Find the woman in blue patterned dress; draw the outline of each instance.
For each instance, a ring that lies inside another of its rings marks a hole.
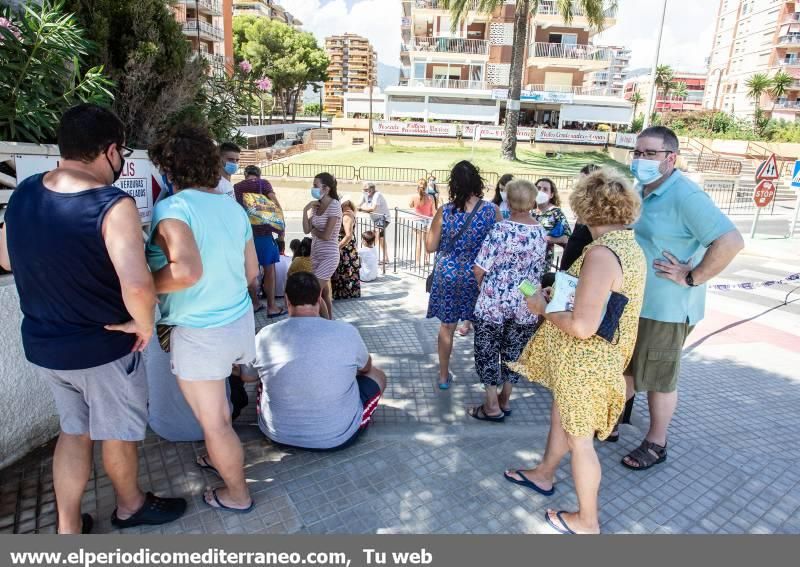
[[[437,252],[427,317],[440,319],[441,323],[438,339],[439,369],[439,389],[448,389],[451,381],[449,366],[454,333],[459,320],[472,320],[479,290],[472,268],[476,257],[485,238],[495,223],[503,219],[495,204],[482,200],[484,182],[477,168],[468,161],[461,161],[452,168],[449,183],[449,202],[436,212],[426,239],[426,248],[429,253]],[[465,229],[465,224],[474,209],[475,213]]]

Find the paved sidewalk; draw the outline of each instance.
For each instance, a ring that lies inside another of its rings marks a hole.
[[[482,398],[472,367],[471,338],[457,338],[453,359],[456,381],[448,393],[436,389],[436,322],[424,319],[427,298],[421,279],[388,275],[378,283],[364,285],[364,298],[335,303],[336,315],[357,325],[379,365],[386,369],[391,383],[369,431],[354,447],[332,455],[274,448],[259,434],[252,405],[236,423],[246,449],[246,473],[257,507],[249,515],[231,515],[207,508],[202,501],[203,488],[220,482],[193,464],[203,445],[167,443],[151,433],[141,448],[141,484],[161,494],[182,495],[190,500],[186,516],[176,523],[158,528],[126,530],[135,533],[535,533],[546,531],[542,515],[547,507],[573,509],[576,502],[567,462],[559,472],[556,496],[545,498],[507,483],[501,476],[504,468],[533,465],[542,457],[549,418],[550,397],[545,389],[528,384],[519,386],[513,398],[514,415],[503,424],[480,423],[465,416],[465,409]],[[623,426],[619,444],[597,444],[604,472],[601,493],[602,530],[607,533],[800,533],[800,348],[800,341],[772,344],[769,339],[742,341],[740,335],[721,333],[695,347],[684,358],[680,405],[671,432],[668,462],[645,472],[628,471],[619,464],[621,457],[641,441],[648,408],[642,395],[637,401],[633,426]],[[52,445],[45,446],[0,474],[0,533],[53,533],[55,517],[51,472]],[[98,458],[83,509],[95,515],[97,532],[112,532],[109,519],[114,506],[113,491]],[[711,310],[725,307],[728,296],[711,294]],[[712,321],[691,343],[718,329]]]

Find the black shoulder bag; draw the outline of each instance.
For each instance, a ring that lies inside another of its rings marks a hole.
[[[448,252],[452,251],[458,241],[470,225],[474,217],[479,209],[483,208],[484,200],[480,200],[466,218],[465,222],[456,234],[451,243],[451,248]],[[438,261],[440,251],[437,251],[431,272],[426,279],[426,292],[430,294],[432,287],[433,279]]]

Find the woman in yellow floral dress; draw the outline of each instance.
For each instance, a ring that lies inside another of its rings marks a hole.
[[[550,389],[553,394],[551,425],[544,457],[537,468],[505,472],[505,479],[545,495],[553,494],[556,469],[567,453],[571,453],[571,465],[580,509],[574,513],[548,510],[545,519],[550,526],[560,533],[599,533],[598,494],[601,475],[600,464],[593,444],[595,436],[602,441],[608,437],[622,413],[626,399],[626,389],[623,373],[633,353],[644,291],[646,272],[645,258],[631,231],[625,229],[639,217],[640,200],[626,179],[604,168],[581,180],[571,195],[570,204],[573,211],[591,230],[593,241],[568,271],[579,278],[573,311],[545,314],[551,290],[543,290],[527,300],[532,313],[543,316],[546,320],[511,369]],[[618,342],[609,342],[595,334],[604,315],[604,307],[611,290],[629,298],[619,323]]]

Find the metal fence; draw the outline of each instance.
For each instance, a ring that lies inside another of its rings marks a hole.
[[[697,159],[696,170],[699,172],[714,172],[729,175],[740,175],[742,167],[741,162],[734,160],[724,158],[716,154],[701,152]]]
[[[322,172],[327,172],[332,174],[339,180],[358,180],[357,172],[355,167],[347,165],[334,165],[291,163],[284,169],[284,176],[288,177],[307,178],[313,178],[318,174]]]
[[[709,195],[722,212],[730,215],[735,214],[755,214],[756,208],[753,198],[753,193],[754,189],[751,187],[740,187],[737,185],[732,188],[727,188],[714,189],[704,188],[705,192]],[[775,211],[775,198],[769,205],[761,210],[762,214],[772,215]]]
[[[421,179],[427,178],[427,170],[415,168],[401,168],[377,166],[360,166],[358,172],[358,176],[360,180],[381,181],[388,181],[414,183]]]

